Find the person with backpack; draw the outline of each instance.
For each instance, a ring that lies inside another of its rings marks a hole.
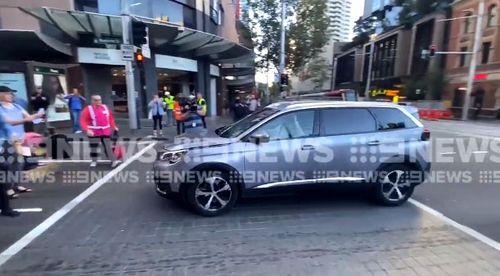
[[[73,128],[73,132],[76,133],[81,133],[82,131],[80,125],[80,118],[81,112],[86,102],[86,99],[82,96],[80,94],[78,89],[74,87],[73,92],[73,94],[64,97],[64,100],[67,101],[70,111]]]
[[[118,132],[118,128],[115,122],[114,116],[112,114],[110,109],[106,105],[102,103],[102,99],[100,95],[93,95],[91,98],[91,104],[85,107],[82,112],[81,117],[80,124],[82,128],[88,136],[90,145],[92,162],[91,161],[90,167],[97,167],[97,148],[101,145],[105,153],[112,163],[111,167],[116,167],[120,162],[116,157],[112,149],[111,138],[113,131]]]
[[[9,157],[13,158],[7,158],[3,165],[8,167],[9,171],[17,172],[21,171],[23,163],[18,161],[23,154],[23,149],[22,145],[24,141],[25,135],[24,123],[32,122],[37,119],[41,118],[44,115],[38,114],[30,115],[20,106],[14,103],[14,94],[16,91],[4,86],[0,86],[0,115],[6,123],[4,126],[7,130],[8,135],[6,140],[9,142],[11,148],[15,149],[14,151],[8,150],[3,152],[9,156],[3,156],[4,158]],[[20,185],[16,182],[11,185],[7,190],[7,195],[11,198],[18,198],[17,192],[18,193],[32,192],[32,189]]]

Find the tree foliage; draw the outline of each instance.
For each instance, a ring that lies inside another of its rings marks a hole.
[[[329,68],[328,64],[324,58],[318,57],[312,60],[312,61],[308,63],[307,68],[307,73],[306,78],[310,79],[314,84],[314,88],[315,90],[320,89],[322,88],[323,84],[328,78],[328,68]]]
[[[330,36],[328,32],[329,18],[326,13],[327,9],[327,5],[325,0],[299,0],[296,11],[296,22],[290,26],[289,39],[290,42],[294,42],[292,46],[289,42],[289,68],[295,73],[299,72],[309,62],[317,57],[322,51],[324,47],[328,42]]]

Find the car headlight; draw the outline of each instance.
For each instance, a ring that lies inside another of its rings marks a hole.
[[[179,162],[185,154],[189,151],[185,150],[180,150],[178,151],[168,151],[162,154],[161,153],[160,159],[161,161],[165,161],[171,164],[174,164]]]

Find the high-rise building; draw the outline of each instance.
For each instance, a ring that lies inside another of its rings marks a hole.
[[[352,4],[351,0],[327,0],[327,13],[330,19],[330,23],[329,30],[331,37],[331,42],[344,42],[349,41],[349,37],[351,26],[351,12]]]

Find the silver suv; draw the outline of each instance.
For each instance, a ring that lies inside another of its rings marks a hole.
[[[374,198],[383,205],[396,206],[406,202],[413,192],[415,186],[423,182],[430,167],[428,152],[430,132],[423,128],[422,123],[401,106],[386,103],[362,102],[301,101],[297,102],[282,102],[273,104],[235,123],[218,129],[202,138],[188,135],[179,136],[174,144],[165,145],[154,165],[156,190],[159,195],[168,198],[180,198],[199,214],[207,216],[220,215],[233,207],[238,198],[277,190],[301,187],[333,186],[339,183],[360,184],[368,185]]]

